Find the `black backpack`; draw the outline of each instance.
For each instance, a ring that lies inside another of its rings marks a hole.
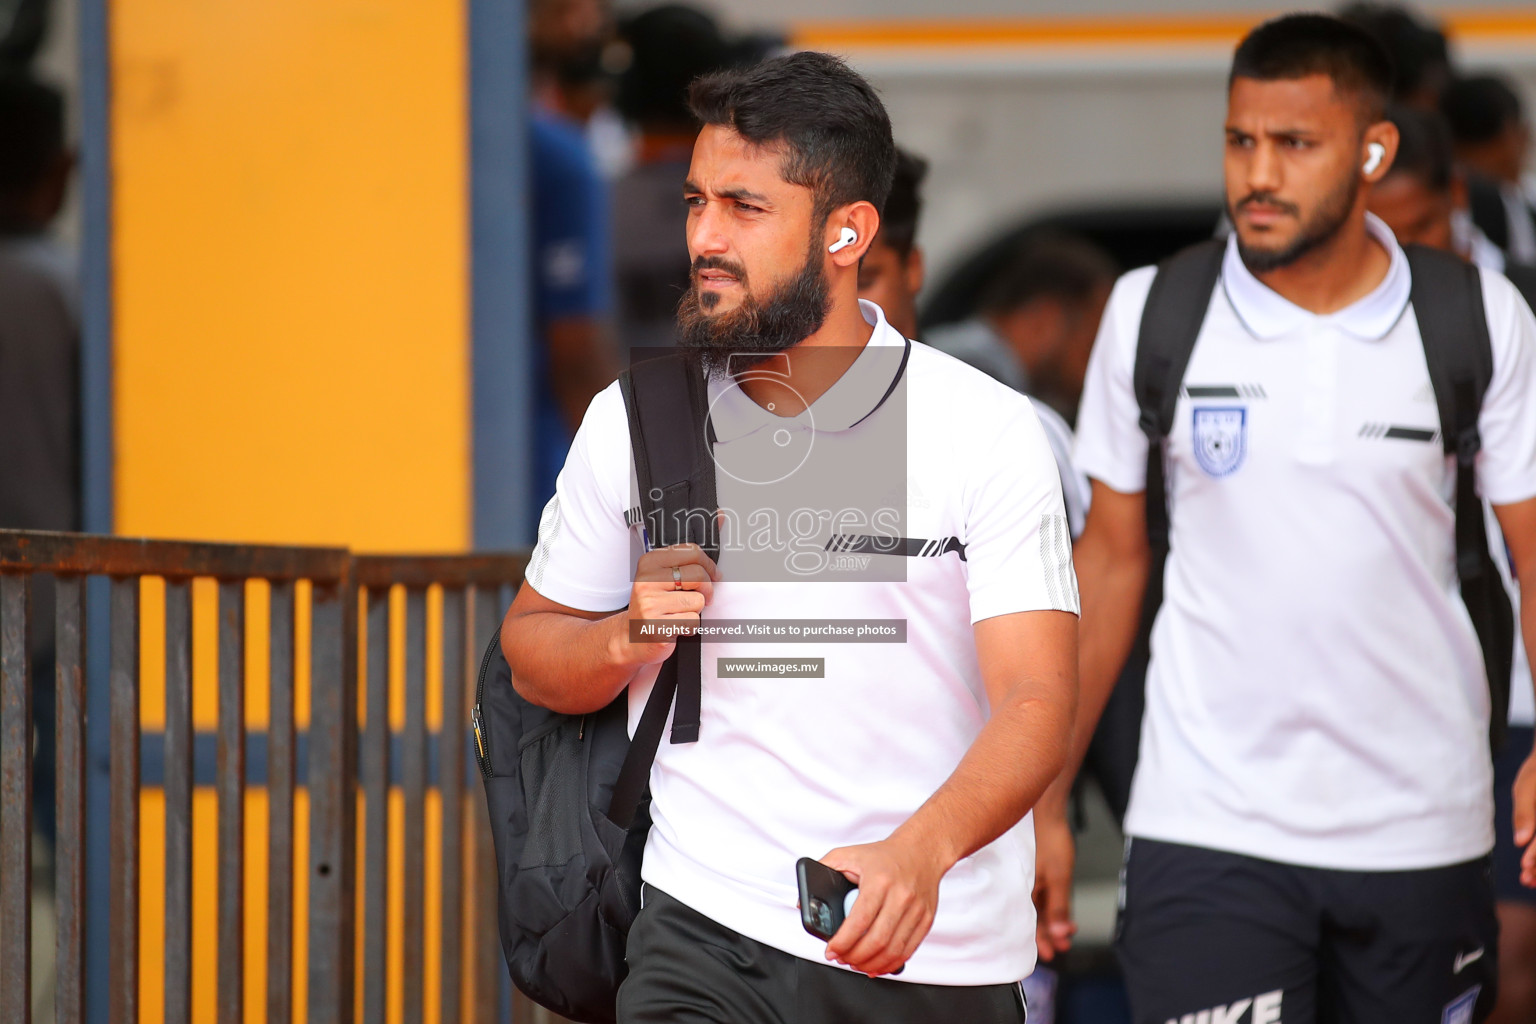
[[[1475,463],[1482,446],[1477,422],[1494,367],[1478,269],[1454,256],[1417,245],[1405,247],[1412,278],[1411,301],[1420,330],[1447,453],[1456,458],[1455,551],[1461,593],[1482,648],[1491,699],[1490,743],[1495,751],[1502,745],[1507,726],[1515,628],[1511,602],[1490,551],[1482,504],[1476,490]],[[1138,638],[1104,713],[1095,745],[1108,756],[1099,761],[1099,775],[1109,775],[1105,789],[1127,796],[1139,743],[1151,625],[1162,602],[1164,570],[1170,546],[1164,451],[1188,364],[1219,279],[1225,244],[1215,239],[1190,247],[1159,264],[1142,316],[1133,376],[1142,429],[1149,441],[1146,481],[1146,518],[1151,558]]]
[[[648,774],[676,695],[671,742],[692,742],[698,738],[701,679],[699,638],[682,638],[661,668],[632,742],[627,731],[627,691],[599,712],[578,716],[559,714],[529,703],[515,691],[497,630],[482,658],[472,719],[497,860],[499,937],[513,982],[530,999],[575,1022],[614,1022],[616,991],[627,973],[625,946],[628,929],[640,908],[640,865],[649,825]],[[675,355],[636,364],[621,377],[646,531],[653,547],[687,540],[701,545],[713,558],[719,553],[713,516],[689,516],[688,512],[716,509],[714,468],[706,436],[707,400],[703,378],[687,359]]]

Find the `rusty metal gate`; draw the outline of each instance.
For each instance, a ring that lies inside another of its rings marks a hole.
[[[54,580],[56,783],[54,1006],[58,1022],[83,1021],[86,999],[104,992],[112,1024],[140,1020],[140,966],[157,958],[163,969],[163,1020],[178,1023],[193,1020],[193,793],[210,784],[217,797],[217,885],[216,1013],[220,1024],[243,1021],[259,995],[245,990],[252,955],[265,962],[259,1017],[271,1023],[440,1020],[444,1024],[505,1020],[507,997],[494,920],[493,863],[477,785],[471,791],[465,722],[480,652],[522,577],[525,555],[355,556],[343,549],[228,545],[0,530],[0,921],[0,1021],[32,1021],[32,748],[31,591],[39,575]],[[164,794],[164,950],[140,950],[141,800],[149,761],[158,767]],[[245,950],[246,789],[259,783],[267,797],[266,950]],[[87,969],[87,895],[87,851],[104,830],[109,849],[108,959],[104,978]],[[141,613],[164,618],[164,733],[159,739],[141,734]],[[216,615],[217,727],[213,738],[195,733],[192,710],[195,618]],[[247,736],[247,616],[265,593],[267,727],[263,736]],[[106,703],[88,707],[88,579],[107,578]],[[107,757],[108,814],[88,816],[87,779],[92,754]],[[86,711],[109,718],[107,752],[89,750]],[[438,942],[426,948],[429,859]],[[144,609],[145,580],[163,581],[163,608]],[[305,920],[302,963],[294,953],[295,911]],[[307,838],[307,862],[296,864],[296,823]],[[248,774],[247,751],[260,749],[260,778]],[[438,998],[426,1005],[430,960]],[[398,930],[391,927],[390,899],[398,900]],[[307,821],[297,813],[299,793],[308,801]],[[429,729],[429,698],[441,726]],[[427,829],[429,798],[439,811]]]

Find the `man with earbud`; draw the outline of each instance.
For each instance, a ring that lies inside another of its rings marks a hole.
[[[1507,279],[1430,251],[1405,253],[1366,201],[1393,161],[1399,132],[1385,116],[1392,66],[1374,38],[1328,15],[1290,15],[1260,25],[1237,47],[1229,80],[1223,169],[1232,236],[1122,277],[1111,296],[1093,354],[1077,426],[1076,460],[1093,482],[1092,508],[1075,554],[1082,587],[1082,696],[1073,758],[1079,758],[1136,633],[1155,540],[1167,539],[1162,601],[1153,624],[1140,755],[1124,825],[1128,838],[1117,943],[1137,1024],[1315,1024],[1470,1024],[1487,1016],[1496,994],[1497,930],[1487,859],[1494,842],[1489,730],[1500,674],[1489,670],[1519,638],[1491,601],[1463,603],[1465,579],[1489,581],[1468,530],[1482,530],[1479,496],[1492,504],[1520,580],[1536,580],[1536,320]],[[1052,887],[1070,878],[1071,842],[1062,811],[1073,771],[1066,771],[1037,809],[1039,875]],[[1536,762],[1528,759],[1514,788],[1514,840],[1525,848],[1525,884],[1536,882]],[[1485,391],[1437,369],[1476,347],[1485,320],[1489,361]],[[1042,936],[1069,945],[1069,919],[1043,920]],[[1536,601],[1524,602],[1524,644],[1536,647]],[[1464,467],[1446,451],[1446,434],[1477,459]],[[1442,425],[1440,399],[1469,417]]]
[[[650,619],[687,629],[736,629],[702,637],[696,736],[660,744],[649,776],[651,825],[641,868],[644,901],[629,933],[616,1017],[624,1024],[928,1024],[936,1021],[1023,1022],[1022,980],[1035,966],[1030,809],[1063,766],[1076,699],[1076,594],[1059,472],[1030,401],[960,361],[904,337],[858,291],[859,262],[877,234],[897,162],[888,115],[872,87],[837,58],[805,51],[695,81],[689,104],[702,124],[682,190],[693,281],[679,308],[680,344],[707,395],[715,500],[689,520],[719,524],[719,560],[695,544],[670,544],[641,513],[621,385],[594,398],[562,470],[522,587],[504,622],[501,641],[520,693],[533,703],[572,715],[601,710],[627,689],[633,727],[676,645],[632,632]],[[856,885],[858,896],[830,938],[809,932],[797,903],[798,860],[815,859]],[[809,629],[833,619],[847,642]],[[889,640],[856,642],[863,625]]]

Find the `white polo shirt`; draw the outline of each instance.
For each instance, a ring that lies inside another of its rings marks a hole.
[[[796,907],[795,860],[886,838],[947,780],[989,717],[975,649],[972,623],[992,616],[1035,610],[1077,611],[1077,595],[1057,469],[1035,413],[1027,399],[951,357],[899,337],[872,303],[860,304],[875,333],[848,371],[800,417],[778,418],[734,390],[713,386],[718,495],[723,511],[739,511],[761,501],[746,472],[789,438],[811,431],[818,458],[856,470],[869,452],[896,443],[903,457],[906,555],[874,555],[902,561],[906,581],[751,582],[742,578],[747,557],[727,548],[705,620],[904,619],[905,643],[704,643],[701,725],[698,743],[661,746],[651,777],[653,826],[645,853],[643,879],[728,928],[796,956],[824,963],[824,943],[803,932]],[[635,503],[626,415],[619,389],[613,385],[594,399],[578,432],[543,522],[527,581],[550,600],[592,612],[626,606],[639,545],[625,514]],[[1033,835],[1029,817],[996,841],[955,866],[944,879],[934,928],[898,980],[932,984],[977,985],[1018,982],[1034,964]],[[824,658],[824,678],[737,678],[720,674],[720,658]],[[632,731],[656,676],[651,669],[629,688]],[[803,546],[820,550],[834,539],[830,523]]]
[[[1460,596],[1454,564],[1454,465],[1443,452],[1437,410],[1413,310],[1407,259],[1381,221],[1369,217],[1370,232],[1392,255],[1390,272],[1374,292],[1334,315],[1314,316],[1263,285],[1246,269],[1230,239],[1221,277],[1187,371],[1169,447],[1171,542],[1163,604],[1154,625],[1141,753],[1126,822],[1127,834],[1328,869],[1425,869],[1480,857],[1493,846],[1487,690],[1478,642]],[[1477,474],[1481,495],[1498,505],[1536,496],[1536,322],[1509,281],[1485,269],[1482,280],[1495,368],[1480,420],[1483,447]],[[1125,494],[1144,490],[1147,443],[1139,428],[1132,376],[1140,318],[1155,270],[1147,267],[1122,277],[1112,294],[1090,364],[1078,427],[1076,457],[1084,473]]]

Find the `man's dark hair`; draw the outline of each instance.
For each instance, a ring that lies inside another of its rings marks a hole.
[[[837,57],[817,52],[801,52],[768,60],[750,68],[721,71],[696,80],[689,91],[689,107],[701,124],[728,127],[754,146],[783,146],[785,151],[781,172],[786,181],[812,189],[818,217],[823,219],[838,206],[866,200],[883,212],[895,172],[896,153],[889,116],[871,85]]]
[[[984,316],[1009,313],[1039,298],[1053,298],[1068,303],[1086,302],[1100,289],[1112,284],[1119,270],[1108,253],[1084,236],[1059,229],[1043,228],[1024,237],[981,292],[978,309]]]
[[[712,17],[702,11],[682,4],[664,4],[627,18],[619,25],[619,36],[630,47],[631,62],[619,79],[615,105],[625,118],[647,128],[671,128],[686,130],[695,125],[686,100],[692,80],[736,63],[732,49]]]
[[[1443,117],[1436,114],[1404,106],[1392,106],[1388,112],[1388,118],[1398,129],[1400,141],[1396,155],[1388,173],[1388,177],[1401,174],[1409,175],[1436,193],[1445,193],[1451,188],[1455,171],[1454,148],[1450,131]]]
[[[1493,75],[1482,75],[1459,79],[1451,83],[1442,94],[1441,107],[1456,143],[1475,145],[1493,140],[1513,124],[1518,124],[1524,115],[1520,98],[1504,79]]]
[[[63,97],[58,90],[18,71],[2,71],[0,75],[0,192],[12,194],[30,189],[37,185],[65,152]]]
[[[1293,80],[1321,74],[1330,77],[1338,95],[1358,97],[1365,120],[1372,123],[1382,118],[1393,86],[1392,62],[1385,49],[1371,34],[1351,23],[1325,14],[1291,14],[1265,22],[1247,35],[1235,50],[1228,87],[1239,77],[1265,81]]]
[[[928,163],[925,159],[898,147],[895,172],[891,189],[880,224],[878,238],[881,243],[891,248],[904,258],[910,254],[915,243],[922,203],[920,190],[928,170]]]
[[[1446,36],[1438,27],[1425,22],[1404,7],[1390,4],[1364,2],[1348,4],[1339,11],[1339,17],[1366,30],[1380,42],[1390,57],[1394,70],[1393,99],[1401,101],[1411,100],[1427,89],[1432,99],[1449,77],[1451,64]]]

